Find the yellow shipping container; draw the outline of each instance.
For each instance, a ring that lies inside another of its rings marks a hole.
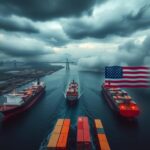
[[[60,132],[59,134],[57,133],[53,133],[50,138],[48,143],[47,148],[49,150],[55,150],[57,146],[58,138],[59,140]]]
[[[103,126],[101,120],[97,119],[95,119],[95,124],[96,128],[103,128]]]

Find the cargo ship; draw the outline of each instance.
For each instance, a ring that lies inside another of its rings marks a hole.
[[[68,85],[65,93],[65,97],[66,99],[68,104],[72,105],[76,103],[77,103],[77,102],[79,98],[79,92],[78,83],[73,80],[72,81],[72,82],[68,84],[70,85]]]
[[[135,102],[135,101],[132,100],[131,96],[129,96],[127,92],[125,90],[118,88],[110,88],[106,87],[103,83],[102,88],[102,92],[104,96],[104,97],[108,103],[111,108],[115,111],[117,112],[122,116],[128,118],[133,118],[138,116],[140,112],[139,108]]]
[[[33,84],[29,87],[19,92],[13,92],[13,93],[1,96],[0,97],[0,111],[3,115],[3,120],[6,120],[23,112],[30,108],[35,102],[39,100],[44,93],[45,91],[45,86],[43,82],[41,82],[38,80],[37,82],[33,82]]]

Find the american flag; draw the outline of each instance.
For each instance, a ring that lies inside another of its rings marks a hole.
[[[108,87],[113,88],[117,87],[128,88],[150,88],[150,67],[140,66],[130,67],[132,66],[107,66],[109,67],[105,67],[105,86]]]

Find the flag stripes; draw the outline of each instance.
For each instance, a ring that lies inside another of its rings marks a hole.
[[[122,67],[118,66],[111,66],[109,67],[105,67],[105,86],[112,87],[116,87],[133,88],[149,88],[150,86],[150,67],[140,66],[133,66],[135,67],[125,66]]]

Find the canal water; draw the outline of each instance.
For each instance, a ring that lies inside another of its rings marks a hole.
[[[93,119],[97,118],[102,120],[105,131],[112,150],[148,150],[150,146],[150,121],[149,117],[150,113],[150,89],[126,89],[139,106],[141,110],[141,114],[137,119],[133,120],[126,120],[120,117],[112,111],[103,97],[101,93],[101,85],[104,79],[103,73],[89,72],[84,72],[78,71],[77,66],[72,65],[70,72],[63,69],[56,72],[51,75],[46,76],[42,78],[46,85],[46,92],[42,99],[36,103],[33,107],[24,113],[6,123],[0,123],[0,150],[37,150],[41,149],[41,145],[44,147],[46,144],[47,137],[49,136],[58,118],[71,118],[71,129],[75,137],[76,129],[76,124],[78,116],[88,116],[90,122],[91,130],[92,133],[93,122]],[[80,92],[82,93],[79,102],[76,107],[71,107],[67,106],[64,96],[64,92],[68,83],[72,79],[80,81]],[[95,138],[93,132],[91,138],[93,143],[92,146],[95,150]],[[73,144],[71,149],[75,149]]]

